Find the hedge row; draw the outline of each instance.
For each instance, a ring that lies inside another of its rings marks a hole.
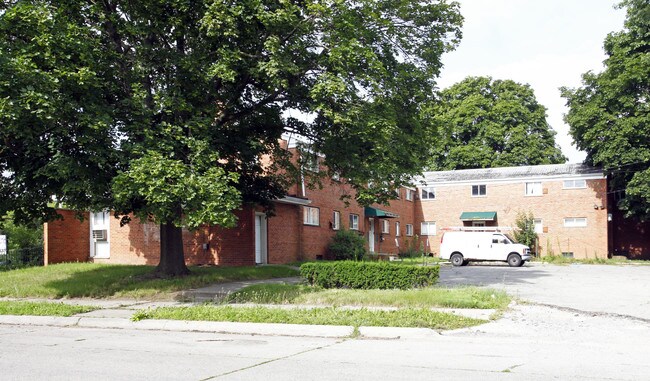
[[[300,268],[301,275],[309,284],[326,288],[378,289],[406,289],[434,285],[439,279],[439,266],[420,266],[400,264],[395,264],[388,262],[372,262],[338,261],[335,262],[313,262],[303,264]]]

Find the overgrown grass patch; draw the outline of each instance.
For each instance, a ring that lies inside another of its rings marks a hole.
[[[288,304],[298,304],[340,306],[385,306],[405,308],[427,308],[436,307],[459,308],[488,309],[505,309],[512,299],[503,291],[473,287],[447,288],[432,287],[421,289],[399,290],[371,290],[329,289],[300,285],[274,284],[260,284],[247,287],[230,295],[227,301],[237,303]]]
[[[446,330],[455,329],[484,324],[485,320],[476,319],[424,309],[409,308],[390,311],[382,311],[363,309],[355,310],[335,308],[291,309],[260,307],[241,307],[200,305],[191,307],[167,307],[150,310],[144,310],[137,312],[134,316],[133,320],[153,319],[242,322],[320,325],[340,325],[357,327],[364,326],[403,327],[416,327]]]
[[[644,260],[635,260],[612,258],[592,258],[580,259],[568,257],[552,255],[553,256],[547,255],[548,256],[536,257],[533,261],[559,265],[574,264],[590,264],[613,265],[623,265],[627,264],[642,265],[650,265],[650,261]]]
[[[23,298],[27,297],[56,298],[90,297],[95,298],[144,298],[162,300],[172,299],[175,293],[181,290],[202,287],[210,284],[233,281],[287,277],[300,275],[296,269],[285,266],[233,267],[192,267],[190,276],[164,279],[152,277],[154,267],[148,266],[91,264],[93,263],[67,263],[54,265],[21,269],[0,273],[0,297],[12,297]]]
[[[97,309],[97,307],[90,306],[70,305],[59,303],[40,302],[20,301],[0,301],[0,315],[21,315],[44,316],[61,316],[66,317],[81,313],[89,312]]]

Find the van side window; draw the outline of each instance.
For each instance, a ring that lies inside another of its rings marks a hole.
[[[492,243],[498,243],[505,244],[506,242],[505,237],[504,237],[501,235],[493,235],[492,239]]]

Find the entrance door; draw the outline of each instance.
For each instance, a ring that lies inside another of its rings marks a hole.
[[[255,213],[255,258],[256,264],[265,264],[268,262],[267,255],[267,222],[266,215],[261,213]]]
[[[375,231],[374,220],[373,218],[369,218],[368,238],[368,242],[369,252],[374,253],[375,251]]]

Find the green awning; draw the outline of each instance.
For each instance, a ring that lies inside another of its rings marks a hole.
[[[461,222],[462,221],[494,221],[496,218],[496,212],[463,212],[460,217]]]
[[[365,207],[365,208],[364,212],[366,217],[387,218],[395,218],[399,217],[399,215],[394,213],[375,208],[371,207]]]

